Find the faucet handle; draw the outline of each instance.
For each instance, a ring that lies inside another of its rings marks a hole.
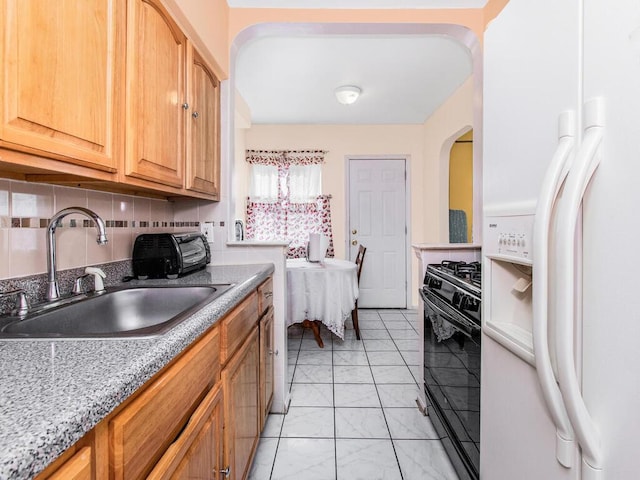
[[[85,275],[94,275],[94,288],[95,292],[101,292],[105,290],[103,279],[105,279],[106,275],[102,269],[94,267],[85,267]]]
[[[82,280],[90,276],[89,274],[84,274],[79,276],[74,280],[74,283],[72,293],[74,295],[78,295],[83,293],[82,286]]]
[[[22,289],[17,289],[12,291],[4,292],[0,292],[0,298],[12,296],[16,296],[17,297],[14,310],[11,314],[16,314],[19,316],[24,316],[28,313],[29,309],[29,305],[28,300],[26,296],[26,292]]]

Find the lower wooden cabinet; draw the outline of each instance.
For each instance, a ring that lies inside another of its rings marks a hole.
[[[260,423],[261,431],[264,427],[273,401],[274,385],[274,356],[275,352],[274,341],[274,311],[271,305],[261,319],[259,327],[260,341]]]
[[[212,389],[195,412],[179,438],[170,446],[149,476],[147,480],[181,480],[200,479],[215,480],[224,478],[223,457],[223,394],[221,384]]]
[[[37,480],[108,480],[108,438],[106,424],[101,422],[67,450],[34,478]]]
[[[229,466],[230,472],[229,478],[233,480],[243,480],[247,478],[260,434],[259,423],[260,419],[259,392],[259,347],[258,328],[254,329],[241,347],[229,361],[222,371],[223,388],[226,396],[225,407],[224,445],[225,451],[225,464]]]
[[[151,381],[148,387],[109,421],[110,457],[112,480],[136,480],[145,477],[154,467],[168,447],[182,430],[194,411],[198,408],[207,391],[212,387],[219,377],[219,361],[220,341],[219,328],[208,332],[203,338],[190,348],[169,368],[156,379]]]
[[[245,480],[248,476],[261,432],[273,398],[273,350],[274,310],[270,302],[261,302],[265,310],[259,320],[257,291],[253,291],[218,323],[190,346],[170,364],[157,374],[120,406],[37,476],[37,480],[165,480],[172,479]],[[222,351],[228,355],[224,362]]]
[[[91,447],[87,446],[80,449],[72,458],[67,461],[54,473],[48,477],[48,480],[92,480],[92,451]]]

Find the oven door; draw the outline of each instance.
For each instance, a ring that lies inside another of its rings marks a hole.
[[[432,422],[461,480],[479,479],[480,431],[480,328],[428,290],[420,292],[424,302],[424,368],[425,390],[430,406]]]
[[[443,318],[454,329],[470,338],[479,337],[480,331],[480,323],[454,307],[439,295],[433,291],[427,288],[423,288],[420,292],[425,305],[425,313],[428,308],[436,316]]]

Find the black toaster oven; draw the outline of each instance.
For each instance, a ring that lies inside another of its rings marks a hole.
[[[204,235],[198,232],[190,232],[186,233],[162,233],[142,234],[137,237],[134,243],[132,258],[134,277],[138,279],[169,278],[173,279],[199,269],[205,268],[211,259],[209,246]]]

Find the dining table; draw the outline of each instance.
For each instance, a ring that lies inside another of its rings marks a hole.
[[[311,262],[301,258],[296,259],[287,259],[286,264],[287,288],[287,313],[286,320],[287,326],[300,323],[304,326],[311,328],[318,344],[322,349],[324,345],[320,333],[320,323],[326,326],[328,330],[340,338],[344,339],[345,322],[350,316],[352,311],[355,307],[359,292],[357,274],[357,265],[353,262],[346,260],[331,258],[327,258],[319,262]]]

